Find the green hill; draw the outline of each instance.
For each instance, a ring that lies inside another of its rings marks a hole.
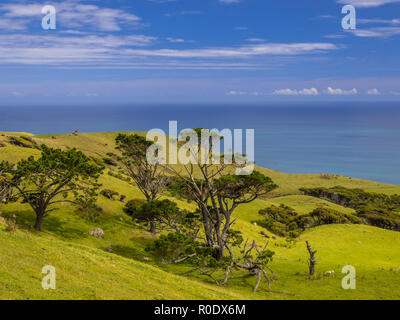
[[[0,222],[0,299],[322,299],[399,299],[400,255],[400,233],[362,225],[326,225],[309,230],[293,243],[279,237],[270,240],[270,248],[277,253],[271,265],[277,278],[272,284],[273,293],[267,293],[265,286],[257,293],[252,293],[255,278],[235,271],[233,280],[225,287],[218,287],[207,278],[198,278],[188,275],[189,267],[156,264],[144,249],[154,237],[132,221],[122,210],[124,203],[100,196],[97,204],[103,209],[96,222],[89,222],[80,211],[64,204],[44,220],[44,233],[33,231],[34,214],[27,204],[13,203],[1,207],[2,216],[6,218],[16,215],[17,233],[6,232],[5,225]],[[286,174],[263,168],[256,168],[271,177],[279,186],[272,196],[240,207],[234,214],[238,219],[234,228],[243,232],[244,237],[264,242],[266,239],[259,233],[266,230],[253,222],[260,219],[258,211],[268,206],[284,204],[293,208],[300,214],[306,214],[321,205],[346,213],[354,213],[352,209],[342,207],[328,201],[301,195],[299,187],[331,187],[339,185],[350,188],[361,188],[367,191],[391,194],[400,193],[400,186],[391,185],[339,176]],[[35,136],[27,133],[0,133],[0,141],[7,146],[0,148],[0,161],[5,160],[13,162],[31,155],[40,155],[40,151],[32,147],[23,147],[10,143],[10,136],[18,137],[25,136],[38,145],[43,144],[57,148],[77,148],[89,156],[101,161],[114,150],[116,133],[104,133],[48,135]],[[115,190],[129,199],[142,197],[139,191],[126,182],[109,175],[107,169],[100,180],[104,189]],[[318,252],[317,273],[322,274],[329,270],[334,270],[337,276],[311,280],[307,279],[307,252],[304,240],[308,240]],[[57,290],[43,290],[41,286],[41,267],[49,264],[55,266],[57,271]],[[357,268],[357,290],[344,290],[341,286],[341,267],[350,264]],[[105,233],[104,239],[98,239],[88,234],[95,227],[101,227]],[[181,207],[191,209],[194,205],[174,199]]]

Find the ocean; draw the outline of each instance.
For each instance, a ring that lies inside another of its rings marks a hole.
[[[186,128],[247,129],[255,129],[255,159],[257,165],[288,173],[323,173],[336,174],[388,183],[400,184],[400,103],[390,102],[348,102],[320,103],[295,103],[247,104],[234,104],[230,105],[218,104],[150,104],[79,106],[59,106],[55,107],[43,106],[0,107],[0,131],[23,131],[37,134],[46,133],[70,133],[74,130],[81,132],[130,131],[147,131],[154,128],[160,128],[168,132],[169,121],[178,120],[178,131]]]

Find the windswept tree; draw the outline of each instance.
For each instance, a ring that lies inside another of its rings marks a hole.
[[[3,162],[1,163],[0,164],[0,204],[7,201],[10,195],[10,193],[12,189],[11,185],[9,182],[9,176],[11,171],[11,167],[7,162]]]
[[[42,152],[41,157],[37,159],[30,157],[17,163],[15,169],[11,171],[12,176],[9,181],[10,185],[16,189],[25,202],[29,204],[35,212],[36,218],[34,228],[39,231],[42,231],[42,223],[44,218],[48,216],[50,212],[56,210],[55,204],[66,202],[85,207],[94,206],[95,200],[99,186],[97,180],[103,168],[95,164],[86,156],[81,152],[74,149],[65,151],[58,149],[53,149],[43,145],[41,147]]]
[[[145,137],[140,136],[136,134],[133,135],[119,134],[116,139],[117,148],[122,154],[117,158],[122,164],[123,169],[126,174],[131,177],[148,202],[157,200],[162,193],[166,183],[165,171],[164,168],[157,163],[153,164],[149,162],[146,155],[149,147],[153,145],[153,142],[147,141]],[[157,224],[156,219],[150,220],[150,232],[154,234],[157,232]],[[116,156],[111,154],[110,154],[110,156]]]
[[[214,136],[210,131],[207,137],[206,130],[197,128],[192,134],[192,142],[188,142],[187,146],[191,156],[192,161],[187,164],[183,164],[183,169],[179,170],[173,166],[167,166],[168,170],[174,174],[176,178],[169,188],[175,196],[181,197],[196,203],[201,216],[204,231],[206,246],[214,248],[216,259],[220,261],[224,255],[224,251],[229,242],[229,237],[232,224],[232,214],[239,205],[252,202],[259,197],[266,194],[278,187],[269,177],[255,171],[250,174],[244,175],[234,175],[229,173],[242,165],[239,164],[229,164],[231,161],[221,163],[212,161],[216,159],[216,152],[213,148],[213,143],[218,142],[222,138]],[[230,155],[223,155],[226,157]]]
[[[200,229],[198,218],[197,214],[185,210],[181,210],[176,203],[167,199],[162,200],[155,200],[143,203],[135,207],[127,208],[124,211],[134,219],[139,222],[144,222],[148,223],[154,221],[164,230],[176,232],[180,233],[194,240],[197,239]]]
[[[208,171],[207,169],[201,170],[204,179],[196,179],[190,170],[187,175],[179,174],[179,178],[172,184],[169,187],[173,194],[196,203],[201,214],[201,217],[205,239],[206,246],[211,247],[215,250],[215,256],[217,260],[221,260],[224,255],[224,251],[230,240],[230,236],[232,235],[231,228],[234,222],[232,215],[237,208],[242,204],[249,203],[255,200],[259,197],[268,193],[277,187],[270,178],[258,172],[253,172],[252,174],[244,176],[230,175],[221,175],[218,179],[215,173],[220,171]]]

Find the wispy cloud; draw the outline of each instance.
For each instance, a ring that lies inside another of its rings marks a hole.
[[[356,88],[350,89],[352,90],[348,90],[340,89],[341,88],[334,89],[330,87],[328,87],[326,91],[327,94],[332,95],[354,95],[358,93],[358,91]]]
[[[276,95],[295,95],[295,96],[299,95],[312,96],[316,96],[320,94],[316,88],[312,88],[308,89],[307,88],[299,90],[294,89],[290,89],[286,88],[288,89],[282,89],[276,90],[271,94]]]
[[[247,39],[246,40],[246,41],[255,43],[259,42],[260,43],[265,42],[265,40],[260,38],[249,38]]]
[[[339,49],[336,45],[328,43],[296,43],[292,44],[276,43],[270,43],[266,44],[252,45],[247,46],[235,47],[206,48],[181,50],[163,49],[152,50],[128,49],[127,52],[133,55],[182,58],[234,58],[269,55],[282,55],[284,56],[308,54],[326,52]]]
[[[184,43],[185,41],[185,39],[179,38],[177,38],[167,37],[166,40],[172,43]]]
[[[381,94],[379,90],[375,88],[374,89],[368,90],[367,93],[369,95],[379,95]]]
[[[56,8],[58,21],[61,26],[74,29],[81,29],[88,28],[99,31],[120,31],[122,25],[127,26],[138,26],[141,20],[141,18],[124,10],[111,8],[105,8],[92,4],[83,4],[76,0],[66,0],[61,2],[53,3]],[[42,16],[41,11],[43,4],[39,3],[28,4],[24,3],[5,3],[0,6],[0,13],[3,13],[3,17],[7,19],[13,19],[14,23],[19,24],[20,28],[25,27],[34,18],[38,16]]]
[[[387,38],[398,35],[400,34],[400,27],[375,27],[377,28],[363,29],[349,30],[348,32],[358,37],[366,37],[383,38]]]
[[[384,24],[395,25],[399,25],[400,23],[400,19],[381,19],[375,18],[373,19],[357,19],[357,24]]]
[[[378,7],[387,4],[392,3],[396,3],[400,2],[400,0],[337,0],[338,3],[343,4],[347,4],[352,5],[356,7],[363,8]]]

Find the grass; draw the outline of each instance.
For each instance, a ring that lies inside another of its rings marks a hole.
[[[270,240],[269,246],[276,254],[271,266],[278,279],[272,283],[273,293],[267,293],[264,284],[259,293],[252,293],[255,278],[236,271],[232,280],[226,288],[218,287],[207,279],[184,275],[189,269],[184,266],[159,265],[148,256],[145,246],[155,238],[141,227],[134,224],[122,210],[124,203],[99,196],[98,204],[103,210],[95,223],[83,218],[82,213],[67,205],[62,205],[44,220],[44,233],[33,231],[34,214],[28,205],[11,204],[1,207],[3,217],[17,216],[17,233],[6,232],[4,224],[0,224],[0,299],[400,299],[400,291],[397,287],[400,275],[400,233],[361,225],[328,225],[308,230],[294,244],[279,237]],[[303,186],[312,187],[341,185],[352,188],[359,187],[371,192],[400,193],[400,187],[344,177],[323,178],[319,175],[294,175],[281,173],[258,167],[281,187],[271,197],[241,206],[234,214],[237,219],[234,228],[241,231],[244,237],[262,243],[266,241],[260,231],[267,231],[253,222],[260,219],[258,211],[268,206],[284,204],[294,208],[299,214],[305,214],[322,205],[347,213],[354,211],[323,200],[301,195],[298,189]],[[54,147],[67,148],[76,147],[91,156],[102,158],[114,150],[115,133],[82,134],[77,135],[46,135],[34,136],[35,141]],[[307,279],[307,253],[304,240],[308,240],[317,251],[318,262],[316,270],[319,275],[331,269],[335,271],[336,278],[321,277],[318,281]],[[104,188],[118,191],[129,199],[142,197],[139,191],[128,183],[105,174],[99,179]],[[0,160],[16,161],[30,155],[39,156],[38,150],[8,146],[0,149]],[[41,286],[41,268],[46,264],[55,265],[57,272],[57,290],[43,290]],[[349,264],[357,269],[357,290],[345,290],[341,288],[342,267]],[[101,227],[105,233],[105,239],[97,239],[88,234],[93,227]],[[182,208],[193,209],[193,204],[175,200]],[[7,142],[7,132],[0,140]],[[15,135],[30,135],[23,133],[15,133]],[[111,245],[112,253],[106,251]]]

